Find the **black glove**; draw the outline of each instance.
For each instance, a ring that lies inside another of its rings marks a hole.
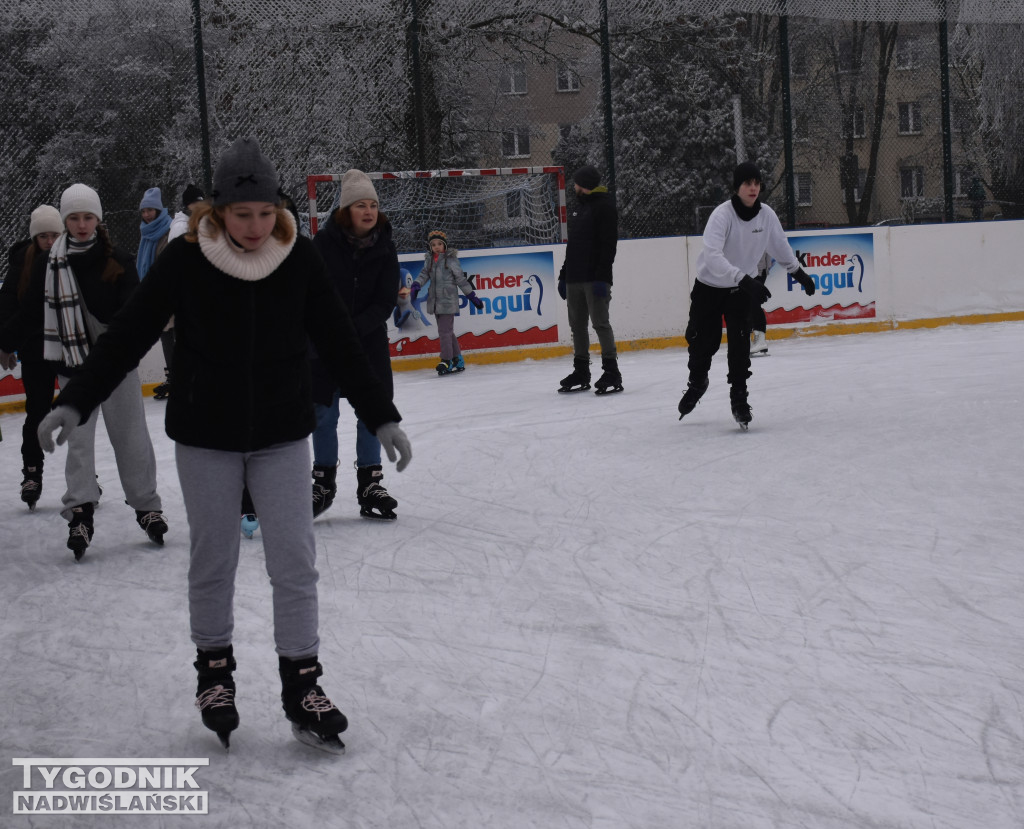
[[[739,286],[742,289],[759,305],[767,301],[771,296],[771,292],[762,283],[746,274],[740,281]]]
[[[812,296],[815,292],[815,285],[813,279],[804,272],[802,268],[799,268],[792,276],[801,286],[808,296]]]
[[[608,296],[609,286],[608,282],[598,281],[594,281],[592,284],[592,292],[594,297],[600,298],[604,298]]]
[[[564,279],[559,279],[557,283],[557,288],[559,296],[564,300],[566,299],[566,283]]]

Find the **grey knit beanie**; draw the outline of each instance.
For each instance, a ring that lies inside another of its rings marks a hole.
[[[280,200],[280,187],[278,175],[272,163],[261,151],[255,138],[239,138],[222,154],[214,175],[212,205],[219,206],[237,202],[266,202],[277,204]]]
[[[379,202],[378,195],[370,178],[363,172],[357,169],[350,169],[344,175],[342,179],[339,208],[345,208],[363,199],[371,199]]]

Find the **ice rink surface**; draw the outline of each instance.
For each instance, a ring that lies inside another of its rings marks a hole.
[[[625,394],[555,394],[570,359],[478,366],[444,379],[429,371],[396,374],[396,399],[414,448],[414,461],[402,475],[386,467],[385,483],[399,502],[397,523],[360,520],[355,502],[354,417],[343,416],[339,497],[318,521],[323,687],[351,721],[342,758],[294,742],[281,710],[261,539],[244,540],[235,601],[239,728],[226,755],[194,709],[195,676],[186,609],[187,526],[161,402],[146,400],[170,531],[165,548],[149,545],[124,501],[104,429],[97,440],[103,496],[92,546],[78,565],[64,545],[62,448],[47,466],[42,499],[33,514],[18,500],[21,414],[0,416],[0,625],[5,659],[0,676],[0,825],[16,827],[327,827],[401,829],[1021,829],[1024,816],[1024,323],[770,341],[771,356],[753,362],[751,431],[740,433],[729,412],[724,350],[715,358],[710,391],[682,423],[675,410],[686,377],[684,350],[622,353]],[[201,817],[13,817],[12,794],[22,786],[13,758],[210,758],[195,778],[209,794],[209,814]]]

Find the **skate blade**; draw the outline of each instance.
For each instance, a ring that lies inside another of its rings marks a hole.
[[[336,755],[341,755],[345,754],[346,749],[344,744],[337,735],[319,735],[310,730],[293,723],[292,728],[293,736],[300,742],[311,747]]]
[[[748,431],[749,425],[749,423],[745,423],[743,422],[737,421],[738,424],[740,429],[745,432]]]
[[[569,394],[576,393],[588,390],[591,388],[590,383],[585,385],[572,387],[560,387],[557,391],[561,393]]]
[[[376,520],[397,520],[397,514],[392,510],[379,512],[374,512],[373,509],[365,507],[360,509],[360,516]]]
[[[230,731],[225,731],[223,732],[216,732],[219,740],[222,746],[226,752],[230,750]]]
[[[595,394],[600,396],[617,393],[624,391],[623,385],[616,385],[618,386],[613,386],[603,389],[596,389]]]

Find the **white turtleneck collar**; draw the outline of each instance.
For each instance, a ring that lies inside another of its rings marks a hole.
[[[226,232],[221,232],[214,238],[211,234],[211,225],[207,216],[200,221],[198,232],[199,245],[204,257],[216,268],[233,277],[246,281],[259,281],[274,272],[289,254],[294,246],[298,232],[293,233],[292,240],[285,244],[271,236],[255,251],[247,251],[232,240]],[[294,218],[285,210],[286,221],[291,224],[293,231],[296,231]]]

